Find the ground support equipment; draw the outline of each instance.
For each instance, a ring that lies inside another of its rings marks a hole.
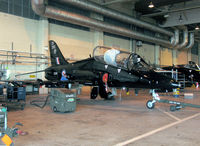
[[[51,109],[55,112],[71,112],[75,111],[76,107],[76,92],[71,89],[55,88],[54,90],[52,87],[51,91],[50,100],[50,105]]]
[[[157,102],[162,103],[171,104],[170,109],[170,111],[175,111],[181,109],[185,107],[200,108],[200,105],[188,103],[171,100],[165,99],[160,99],[159,95],[156,93],[155,94],[155,90],[152,91],[152,95],[153,99],[152,100],[148,100],[146,104],[147,108],[152,109],[155,107],[155,103]]]

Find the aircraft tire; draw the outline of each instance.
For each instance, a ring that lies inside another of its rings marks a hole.
[[[170,107],[170,111],[175,111],[176,109],[176,107],[172,105]]]
[[[108,91],[106,100],[114,100],[115,99],[114,96],[113,97],[111,92],[109,92]]]
[[[91,93],[90,99],[91,98],[92,99],[96,99],[97,97],[97,96]]]
[[[55,112],[57,112],[58,111],[56,107],[54,105],[53,110]]]
[[[23,110],[24,110],[24,105],[21,105],[20,109]]]
[[[148,109],[153,109],[155,107],[155,103],[153,103],[153,100],[148,100],[146,104],[146,105]]]
[[[91,92],[90,97],[92,99],[96,99],[98,95],[98,87],[93,87]]]
[[[106,99],[107,99],[107,93],[105,89],[105,86],[101,85],[99,85],[99,94],[101,98]]]

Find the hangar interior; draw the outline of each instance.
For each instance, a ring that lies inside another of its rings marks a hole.
[[[200,25],[200,20],[199,16],[200,4],[200,0],[0,0],[0,46],[1,80],[5,81],[14,80],[35,80],[40,79],[45,80],[45,74],[40,72],[35,74],[19,75],[25,73],[43,70],[50,66],[49,40],[54,40],[58,45],[62,53],[66,59],[72,62],[87,58],[93,53],[93,49],[97,46],[105,46],[115,48],[119,48],[124,51],[137,53],[149,64],[156,66],[169,66],[173,65],[186,64],[190,61],[200,64],[200,33],[199,29]],[[130,95],[126,95],[122,89],[118,91],[121,95],[114,101],[105,101],[101,100],[93,101],[88,98],[90,93],[91,87],[83,87],[78,106],[75,112],[69,114],[53,113],[47,106],[43,110],[37,109],[29,104],[31,99],[36,99],[39,95],[32,95],[26,97],[28,103],[23,111],[12,111],[8,112],[8,124],[11,125],[18,121],[22,121],[24,125],[23,129],[30,134],[12,139],[16,145],[126,145],[164,145],[198,145],[200,141],[197,136],[200,132],[195,130],[199,127],[197,121],[200,118],[198,109],[185,109],[173,114],[169,113],[167,105],[158,106],[153,112],[145,107],[146,95],[150,96],[146,90],[142,90],[138,98],[131,89]],[[48,93],[50,89],[43,87],[38,89],[38,93],[43,97]],[[198,90],[187,90],[198,98]],[[199,103],[199,99],[195,98],[188,102]],[[158,133],[153,130],[163,131]],[[148,125],[144,122],[148,120]],[[126,140],[131,139],[130,143]],[[148,133],[149,130],[154,133]],[[150,4],[154,5],[150,8]],[[171,141],[167,140],[167,136]]]
[[[188,28],[188,33],[193,32],[194,34],[194,46],[190,49],[173,49],[168,47],[169,45],[162,46],[151,41],[145,41],[128,37],[115,33],[114,34],[106,31],[103,32],[95,29],[58,20],[39,16],[33,12],[31,5],[31,1],[7,1],[1,0],[1,32],[5,35],[2,35],[0,40],[1,50],[15,51],[17,52],[38,53],[39,57],[48,55],[48,40],[54,40],[57,42],[65,57],[72,60],[78,60],[88,58],[89,54],[92,54],[93,48],[98,45],[102,45],[114,47],[136,52],[148,62],[148,63],[160,65],[187,64],[189,60],[199,63],[198,53],[199,45],[199,31],[194,28],[199,25],[198,19],[195,18],[198,7],[197,5],[198,1],[163,1],[165,2],[155,1],[155,8],[148,8],[148,1],[145,1],[145,4],[137,0],[127,1],[105,1],[105,3],[101,1],[96,1],[99,5],[108,7],[110,9],[114,9],[126,15],[131,16],[139,20],[149,22],[156,26],[162,26],[172,32],[176,30],[173,28],[178,28],[180,33],[179,37],[180,39],[179,43],[182,43],[183,31],[180,27],[184,25]],[[76,14],[80,14],[94,19],[98,19],[102,20],[106,23],[124,28],[131,29],[150,37],[154,37],[156,35],[163,35],[160,37],[169,37],[164,34],[160,34],[142,27],[136,26],[125,21],[121,21],[117,19],[87,10],[68,3],[64,7],[62,1],[60,1],[61,4],[53,1],[49,3],[65,9]],[[16,57],[17,62],[13,64],[13,58],[16,59],[12,55],[8,57],[6,56],[7,52],[5,51],[3,53],[5,57],[2,56],[2,66],[6,66],[14,75],[25,71],[21,69],[25,64],[31,67],[26,71],[32,71],[44,69],[47,65],[48,60],[43,59],[39,59],[37,65],[34,63],[25,63],[23,58]],[[36,62],[36,60],[34,59],[29,62]],[[42,60],[44,65],[39,65]],[[166,14],[171,15],[166,18]],[[25,76],[22,78],[30,78]],[[180,17],[183,19],[180,22]],[[188,40],[189,42],[189,33],[188,35]]]

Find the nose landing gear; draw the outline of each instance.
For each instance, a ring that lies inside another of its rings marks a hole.
[[[152,90],[152,95],[153,99],[152,100],[148,100],[146,104],[147,108],[149,109],[153,109],[155,107],[155,103],[157,102],[162,103],[171,104],[170,109],[170,111],[174,111],[179,110],[185,107],[200,108],[200,105],[192,104],[183,102],[173,101],[175,100],[160,99],[159,95],[156,93],[155,94],[155,90]]]
[[[155,94],[155,90],[152,90],[152,95],[153,99],[152,100],[148,100],[146,104],[147,108],[150,109],[154,109],[155,105],[156,102],[160,100],[159,96],[156,92]]]

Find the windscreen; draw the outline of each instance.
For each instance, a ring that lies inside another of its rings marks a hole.
[[[152,67],[143,60],[138,54],[134,53],[132,53],[129,57],[127,65],[128,70],[135,70],[144,71],[148,71],[152,69]]]
[[[184,67],[193,69],[197,70],[200,70],[199,66],[197,66],[199,65],[192,61],[189,61],[189,64]]]
[[[198,65],[199,64],[194,63],[196,62],[190,61],[189,60],[189,64],[177,65],[177,67],[184,67],[188,69],[197,70],[199,71],[200,69]]]

